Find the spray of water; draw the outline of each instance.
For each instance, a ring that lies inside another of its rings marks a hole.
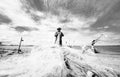
[[[25,57],[16,55],[16,56],[11,57],[8,59],[4,61],[1,61],[0,66],[1,64],[0,71],[0,76],[13,77],[48,77],[95,77],[119,77],[117,71],[111,67],[105,65],[104,61],[100,61],[102,60],[94,54],[88,53],[90,54],[82,54],[80,50],[79,51],[77,50],[66,47],[54,47],[56,46],[48,47],[45,48],[40,46],[39,47],[35,47],[29,55],[30,56]],[[103,57],[102,59],[104,60]],[[108,60],[109,62],[109,57]]]

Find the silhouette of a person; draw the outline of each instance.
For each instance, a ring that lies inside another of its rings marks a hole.
[[[65,35],[61,32],[61,28],[57,28],[57,32],[55,34],[55,43],[56,43],[61,46],[62,46],[62,37]]]
[[[95,45],[97,41],[98,40],[93,40],[91,44],[91,48],[95,53],[99,53],[98,52],[95,47]]]
[[[96,52],[96,50],[94,46],[96,42],[96,40],[93,40],[90,45],[83,47],[83,52],[81,53],[85,53],[88,49],[90,49],[94,52]]]

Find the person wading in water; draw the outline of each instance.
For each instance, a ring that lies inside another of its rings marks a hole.
[[[56,43],[60,46],[62,46],[62,37],[65,35],[61,32],[61,28],[57,28],[57,32],[55,34],[55,45]]]

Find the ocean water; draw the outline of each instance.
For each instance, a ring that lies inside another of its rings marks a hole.
[[[97,46],[95,47],[97,50],[98,51],[101,53],[104,53],[114,55],[120,55],[120,45],[111,45],[107,46]]]
[[[95,46],[96,50],[100,53],[97,54],[103,54],[116,55],[120,55],[120,45],[106,45],[104,46]],[[73,46],[73,48],[77,49],[81,49],[81,47],[79,46]]]
[[[103,54],[116,55],[120,55],[120,45],[106,45],[104,46],[95,46],[96,50],[100,53],[97,54]],[[13,50],[14,49],[18,49],[18,46],[0,46],[0,51],[2,51],[2,49],[9,49]],[[31,51],[29,50],[33,47],[29,46],[27,46],[23,47],[25,46],[20,47],[24,50],[26,50]],[[81,46],[70,46],[68,47],[74,48],[80,50],[82,49]]]

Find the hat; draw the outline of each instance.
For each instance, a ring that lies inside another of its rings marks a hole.
[[[57,27],[57,30],[61,30],[60,26],[58,29]]]

